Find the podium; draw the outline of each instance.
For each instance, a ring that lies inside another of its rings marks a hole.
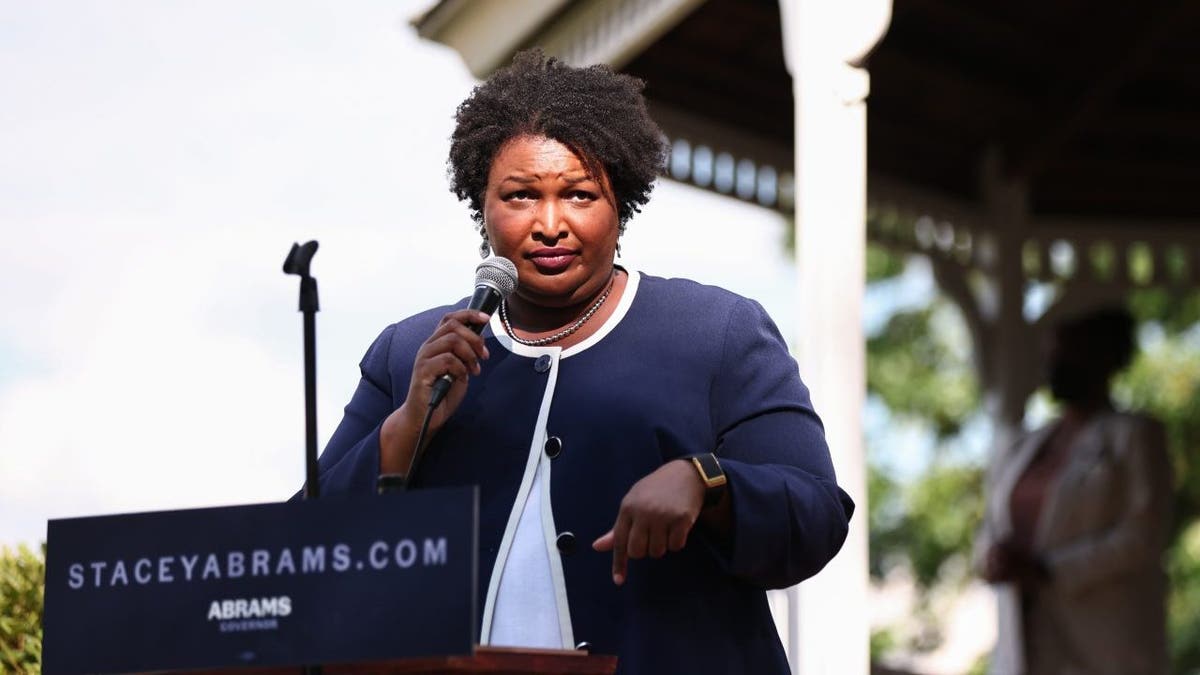
[[[477,646],[472,656],[458,656],[411,659],[322,666],[322,675],[441,675],[460,674],[517,675],[610,675],[616,671],[617,660],[615,656],[589,655],[581,651],[529,649]],[[302,671],[294,667],[248,668],[188,671],[189,675],[299,675]]]
[[[95,517],[50,521],[48,542],[43,671],[49,675],[79,675],[95,673],[226,673],[233,675],[301,675],[303,664],[322,665],[322,675],[472,673],[527,675],[597,675],[614,673],[617,657],[589,655],[582,651],[497,648],[477,645],[477,552],[478,492],[475,488],[431,489],[402,494]]]

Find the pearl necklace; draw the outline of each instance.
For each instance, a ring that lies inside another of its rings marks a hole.
[[[507,300],[502,302],[499,309],[502,322],[507,333],[514,341],[527,346],[542,346],[556,342],[574,333],[590,319],[606,300],[613,288],[616,276],[614,272],[606,289],[592,306],[573,324],[553,335],[541,338],[529,340],[517,336],[509,321],[507,310]]]

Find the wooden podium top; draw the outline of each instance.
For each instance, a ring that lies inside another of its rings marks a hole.
[[[432,675],[467,673],[497,675],[612,675],[616,670],[617,656],[591,655],[575,650],[548,650],[476,646],[474,656],[457,656],[348,664],[325,665],[321,667],[322,675]],[[304,671],[296,667],[271,667],[186,671],[194,675],[298,675]]]

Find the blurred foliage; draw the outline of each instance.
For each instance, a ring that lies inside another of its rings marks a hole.
[[[895,415],[920,419],[930,424],[940,439],[956,435],[967,419],[980,408],[979,386],[970,360],[965,328],[956,331],[949,325],[956,321],[961,326],[963,321],[956,308],[945,299],[939,299],[927,307],[892,315],[882,330],[867,341],[867,372],[868,390],[879,397]],[[956,335],[961,338],[957,344],[951,339]]]
[[[1168,560],[1168,569],[1173,589],[1168,600],[1168,624],[1172,661],[1177,673],[1200,672],[1200,600],[1200,522],[1194,522],[1181,534]]]
[[[1200,672],[1200,517],[1200,293],[1172,297],[1156,292],[1142,291],[1131,297],[1131,310],[1143,321],[1163,328],[1163,337],[1136,358],[1133,365],[1115,381],[1114,394],[1125,407],[1151,414],[1165,425],[1175,478],[1174,527],[1167,559],[1170,583],[1168,618],[1173,670],[1178,673]]]
[[[970,359],[970,349],[965,324],[955,305],[939,298],[926,307],[894,314],[879,333],[867,340],[867,376],[869,392],[882,401],[896,418],[918,421],[931,427],[942,444],[951,444],[969,418],[980,408],[980,388]],[[907,562],[920,589],[927,589],[936,583],[947,560],[968,555],[982,511],[982,466],[946,459],[946,453],[938,453],[922,475],[903,485],[875,461],[868,465],[868,505],[869,561],[871,574],[880,579],[896,563]],[[868,248],[868,274],[876,279],[889,279],[902,273],[907,258],[875,245]]]
[[[979,656],[965,675],[987,675],[990,668],[990,654],[986,653]]]
[[[29,673],[40,672],[42,651],[42,623],[44,566],[44,547],[39,554],[22,545],[14,551],[6,547],[0,548],[0,672]]]
[[[882,579],[892,567],[907,558],[905,535],[908,529],[905,519],[902,488],[898,482],[876,463],[867,462],[869,571],[873,578]]]
[[[959,462],[936,461],[909,485],[902,486],[875,467],[868,467],[868,513],[871,574],[881,578],[895,562],[903,560],[909,565],[920,590],[927,590],[945,578],[943,571],[948,561],[957,559],[965,563],[957,568],[965,571],[983,507],[983,471],[981,467]]]
[[[1200,320],[1200,290],[1186,293],[1170,292],[1165,289],[1155,288],[1138,290],[1130,294],[1128,306],[1138,322],[1153,322],[1162,326],[1168,335],[1178,335],[1196,325]]]
[[[885,248],[868,242],[866,249],[865,263],[867,282],[872,283],[889,279],[899,276],[905,270],[905,259]]]
[[[1181,333],[1174,337],[1167,337],[1152,350],[1141,353],[1131,366],[1115,383],[1115,396],[1128,407],[1151,414],[1165,425],[1176,483],[1174,510],[1176,532],[1186,526],[1200,514],[1200,324],[1196,325],[1193,339],[1188,339],[1189,334]]]
[[[884,629],[871,630],[869,645],[871,662],[878,662],[882,657],[895,649],[899,642],[893,629]]]

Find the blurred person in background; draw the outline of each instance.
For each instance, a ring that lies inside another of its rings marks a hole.
[[[975,566],[982,577],[997,587],[999,620],[997,644],[991,670],[998,675],[1156,675],[1167,671],[1165,608],[1166,579],[1162,561],[1170,520],[1171,475],[1162,426],[1152,418],[1114,410],[1110,395],[1110,378],[1130,362],[1134,352],[1134,321],[1125,309],[1098,309],[1056,326],[1047,359],[1047,382],[1054,398],[1062,404],[1062,416],[998,453],[988,473],[984,520],[976,543]]]

